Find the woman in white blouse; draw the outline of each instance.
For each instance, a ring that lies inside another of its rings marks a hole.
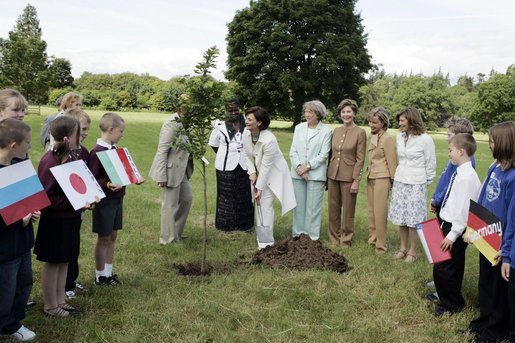
[[[273,200],[275,196],[281,203],[282,215],[296,207],[296,202],[292,182],[288,166],[279,147],[276,137],[267,129],[270,123],[269,113],[263,108],[257,106],[247,109],[245,117],[246,128],[243,138],[243,145],[245,149],[249,178],[253,187],[253,195],[255,203],[256,229],[258,241],[258,247],[261,249],[274,244],[273,228],[274,224],[274,213]]]
[[[231,97],[226,103],[227,117],[225,121],[217,120],[214,124],[208,144],[215,150],[216,154],[215,164],[217,181],[217,196],[215,226],[219,230],[227,232],[238,231],[247,231],[252,229],[253,225],[253,207],[251,197],[251,189],[248,177],[247,168],[243,146],[243,134],[245,127],[245,120],[243,116],[240,112],[240,104],[237,98]]]
[[[395,175],[388,218],[392,223],[400,226],[400,250],[396,253],[395,258],[402,259],[409,263],[416,261],[416,246],[418,237],[415,229],[415,225],[425,220],[427,213],[427,185],[431,183],[435,176],[436,164],[435,146],[431,137],[425,133],[425,129],[421,115],[416,108],[407,108],[397,114],[400,132],[397,136],[396,144],[398,157],[398,164]],[[408,239],[411,243],[408,250]]]

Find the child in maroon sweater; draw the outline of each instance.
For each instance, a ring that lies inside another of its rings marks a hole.
[[[118,230],[122,229],[123,205],[123,198],[125,194],[125,187],[117,184],[112,184],[97,155],[98,152],[116,148],[115,146],[123,136],[125,125],[123,118],[116,113],[108,112],[102,116],[99,125],[101,132],[101,137],[97,140],[97,144],[90,152],[89,168],[107,196],[93,209],[92,228],[93,232],[98,234],[95,250],[96,275],[95,280],[95,285],[120,285],[121,283],[115,273],[113,273],[113,264],[115,245]]]
[[[42,210],[41,218],[38,229],[34,251],[38,260],[44,262],[41,275],[41,279],[43,291],[44,313],[49,316],[63,317],[79,313],[77,309],[66,303],[65,298],[65,284],[68,266],[78,248],[80,240],[80,226],[82,209],[74,210],[57,181],[51,173],[50,168],[78,159],[74,152],[78,149],[80,125],[77,120],[66,116],[56,118],[52,123],[50,130],[55,142],[51,150],[45,153],[40,162],[38,169],[38,175],[51,202],[50,206]],[[91,209],[89,203],[84,209]]]
[[[82,284],[77,281],[79,270],[78,260],[80,253],[80,239],[79,244],[68,266],[67,276],[65,290],[66,297],[69,299],[75,298],[77,294],[85,293],[87,290]],[[80,136],[79,141],[82,143],[87,136],[88,136],[91,122],[89,115],[84,111],[78,108],[70,108],[64,112],[64,115],[78,120],[80,124]],[[83,160],[87,164],[89,161],[89,152],[81,143],[77,153],[79,159]],[[84,217],[84,213],[81,214],[81,222]]]

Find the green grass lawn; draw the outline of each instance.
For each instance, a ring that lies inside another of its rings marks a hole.
[[[214,275],[202,280],[180,276],[173,271],[172,264],[197,261],[201,259],[203,210],[202,195],[202,178],[198,168],[192,179],[194,202],[185,232],[189,239],[178,244],[163,246],[158,245],[160,190],[150,179],[141,186],[128,186],[124,204],[124,227],[118,237],[114,268],[124,285],[116,288],[94,287],[94,246],[96,237],[91,231],[91,213],[86,213],[81,235],[80,281],[91,290],[72,302],[85,310],[85,315],[79,318],[54,319],[43,316],[40,279],[41,263],[33,259],[34,275],[33,296],[39,305],[28,311],[25,325],[37,332],[40,342],[361,342],[466,342],[467,338],[456,333],[456,329],[464,327],[479,313],[474,307],[477,302],[478,251],[473,247],[468,248],[463,292],[467,302],[466,310],[451,317],[435,318],[425,296],[428,291],[423,285],[432,277],[432,269],[419,245],[418,259],[413,265],[395,260],[392,255],[399,247],[398,229],[390,224],[388,236],[390,251],[384,255],[377,255],[367,244],[368,228],[367,223],[366,180],[362,180],[358,198],[354,246],[347,250],[335,249],[347,257],[353,269],[346,274],[318,271],[298,272],[254,266],[237,269],[226,275]],[[241,261],[249,258],[257,249],[255,234],[223,234],[213,229],[216,191],[213,152],[209,150],[206,158],[212,162],[207,168],[208,190],[208,261]],[[156,149],[160,127],[167,114],[135,112],[119,113],[126,119],[126,131],[119,145],[128,147],[142,175],[146,178]],[[43,116],[27,116],[25,120],[33,129],[31,158],[36,166],[43,152],[38,138]],[[492,159],[485,135],[478,135],[477,169],[482,181]],[[290,123],[272,122],[272,128],[287,158],[293,133],[285,129]],[[439,175],[447,161],[447,139],[443,132],[432,134],[436,145]],[[275,236],[278,241],[290,236],[292,218],[291,213],[276,219]],[[103,111],[86,111],[92,116],[92,128],[84,145],[91,149],[99,136],[98,121]],[[320,240],[327,241],[327,204],[325,201]],[[42,108],[45,116],[55,111],[50,108]],[[437,182],[432,182],[429,194],[433,192]]]

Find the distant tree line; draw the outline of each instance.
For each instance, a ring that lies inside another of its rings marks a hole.
[[[302,119],[301,108],[303,102],[314,99],[322,100],[330,110],[346,97],[356,99],[360,105],[359,119],[364,125],[367,111],[377,106],[384,106],[392,116],[406,106],[414,106],[420,109],[428,126],[434,128],[443,124],[448,117],[455,115],[470,118],[478,129],[488,129],[493,123],[515,119],[515,65],[510,66],[504,74],[494,71],[487,76],[483,74],[461,76],[455,85],[451,84],[448,75],[438,72],[431,76],[404,74],[389,74],[370,63],[371,58],[365,48],[367,39],[360,17],[354,9],[355,1],[341,0],[316,1],[290,0],[280,1],[260,0],[251,2],[249,7],[237,12],[228,27],[228,82],[218,81],[208,75],[213,85],[220,86],[224,97],[234,94],[240,97],[243,106],[262,105],[277,117],[298,122]],[[0,38],[0,88],[12,87],[22,92],[32,104],[54,104],[60,96],[72,90],[80,92],[84,97],[83,106],[108,110],[136,110],[173,111],[178,107],[180,95],[199,77],[186,75],[163,80],[147,74],[139,75],[128,72],[117,74],[93,74],[85,71],[77,80],[72,77],[72,64],[66,59],[46,55],[46,42],[42,39],[36,9],[28,4],[6,39]]]
[[[386,74],[384,70],[377,71],[372,74],[366,84],[359,89],[359,98],[361,106],[359,115],[363,123],[367,112],[374,107],[383,106],[393,115],[406,106],[414,106],[420,109],[424,117],[424,121],[430,128],[441,127],[449,117],[455,115],[468,118],[474,123],[477,128],[485,130],[495,123],[515,119],[515,65],[511,65],[504,74],[492,70],[489,76],[478,74],[474,77],[466,75],[459,77],[455,85],[451,85],[448,75],[438,72],[431,76]]]

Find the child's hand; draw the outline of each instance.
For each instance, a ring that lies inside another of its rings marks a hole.
[[[31,219],[32,215],[32,213],[29,213],[29,214],[24,217],[23,216],[22,222],[22,226],[24,227],[28,225]]]
[[[40,211],[36,211],[32,212],[31,218],[32,222],[35,222],[40,219],[41,213]]]
[[[435,206],[434,206],[432,202],[433,200],[432,198],[429,205],[429,211],[432,213],[436,213],[436,209],[437,210]]]
[[[501,260],[501,250],[499,250],[494,257],[494,264],[492,265],[496,266]]]
[[[160,187],[165,187],[167,186],[167,182],[165,181],[161,182],[157,182],[157,185]]]
[[[503,263],[501,267],[501,274],[503,279],[508,282],[509,280],[510,274],[510,270],[511,266],[510,263]]]
[[[473,243],[471,235],[468,234],[466,230],[465,232],[462,236],[463,241],[468,244],[472,244]]]
[[[441,243],[440,248],[442,252],[450,251],[454,242],[453,242],[447,238],[444,238]]]
[[[107,183],[107,188],[112,191],[115,192],[119,191],[123,186],[122,186],[118,184],[114,184],[110,182]]]

